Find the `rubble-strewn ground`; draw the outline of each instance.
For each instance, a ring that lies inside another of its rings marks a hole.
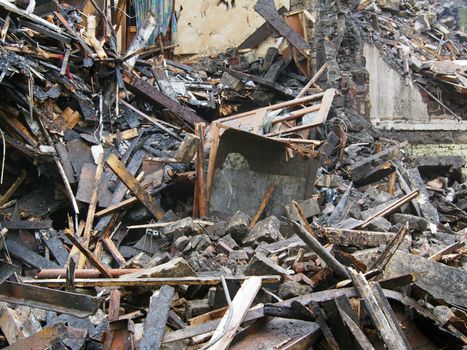
[[[466,59],[465,34],[457,1],[443,3],[384,1],[354,3],[294,1],[292,6],[309,10],[304,16],[316,16],[307,41],[283,21],[270,1],[259,0],[254,9],[272,25],[266,29],[284,37],[282,47],[271,47],[263,58],[252,48],[233,48],[222,54],[179,60],[158,45],[146,47],[155,21],[150,15],[126,54],[118,54],[112,18],[97,10],[98,31],[92,30],[91,21],[73,7],[60,2],[49,16],[37,17],[20,4],[0,0],[0,85],[0,131],[3,148],[0,178],[1,249],[0,272],[0,345],[9,349],[385,349],[463,349],[467,343],[467,264],[465,243],[467,236],[467,187],[464,157],[457,155],[446,156],[440,151],[466,136],[459,131],[403,132],[375,130],[369,120],[368,77],[362,52],[364,43],[372,43],[411,88],[421,87],[429,109],[454,119],[465,119]],[[440,150],[427,157],[412,157],[414,144],[439,144]],[[313,67],[306,77],[302,57]]]

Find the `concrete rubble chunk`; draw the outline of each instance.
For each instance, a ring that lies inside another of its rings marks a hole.
[[[320,208],[317,200],[313,198],[312,198],[307,199],[302,201],[299,201],[298,203],[302,209],[305,217],[310,218],[320,213]],[[298,221],[300,217],[296,208],[291,204],[290,204],[286,206],[286,213],[289,218],[294,221]]]
[[[231,250],[229,254],[229,258],[236,261],[247,261],[249,260],[249,256],[247,252],[244,250]]]
[[[195,272],[183,258],[179,257],[172,260],[166,263],[134,273],[119,277],[123,279],[144,278],[152,278],[175,277],[192,277],[197,276]]]
[[[197,299],[195,300],[188,300],[185,305],[185,315],[186,319],[190,319],[208,312],[212,309],[211,308],[208,302],[208,299]]]
[[[407,214],[396,213],[391,215],[390,219],[393,224],[402,224],[404,225],[407,221],[409,224],[410,228],[417,231],[422,232],[428,229],[430,225],[430,223],[427,219],[413,215]]]
[[[390,230],[392,226],[391,222],[383,217],[376,217],[376,218],[372,220],[368,227],[369,230],[375,231],[386,232],[390,231]]]
[[[259,275],[289,275],[290,273],[289,271],[283,268],[277,264],[272,260],[261,253],[257,253],[251,260],[246,269],[245,274],[250,276]]]
[[[239,247],[239,246],[235,240],[229,235],[225,235],[227,236],[222,237],[219,241],[224,243],[225,244],[232,250],[238,249]]]
[[[164,234],[168,239],[173,240],[183,235],[189,235],[193,232],[194,222],[193,224],[193,219],[190,217],[186,217],[186,218],[176,221],[168,225],[164,228]]]
[[[280,221],[274,215],[260,221],[252,228],[247,236],[243,239],[242,244],[252,244],[261,242],[272,243],[284,239],[280,231]]]
[[[279,298],[285,300],[289,299],[303,295],[308,294],[312,292],[312,287],[308,285],[303,284],[293,281],[286,281],[280,285],[278,289],[278,294]]]
[[[248,227],[250,222],[250,218],[244,213],[238,210],[229,220],[226,227],[226,233],[231,235],[235,241],[240,242],[247,235],[249,230]]]
[[[467,271],[457,268],[452,267],[401,251],[397,251],[391,259],[385,269],[385,276],[389,277],[409,273],[420,273],[416,280],[415,284],[421,287],[436,298],[442,299],[452,304],[464,306],[467,305],[467,295],[465,292],[467,289]]]

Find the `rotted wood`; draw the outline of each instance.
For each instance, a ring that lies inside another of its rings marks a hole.
[[[159,220],[163,217],[165,212],[159,207],[155,201],[144,189],[138,182],[128,171],[120,161],[113,153],[107,159],[106,163],[119,178],[127,187],[143,204],[156,219]]]

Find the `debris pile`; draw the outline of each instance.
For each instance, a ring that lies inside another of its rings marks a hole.
[[[441,167],[416,166],[405,152],[408,142],[386,139],[370,128],[349,129],[332,109],[339,90],[321,88],[319,80],[330,66],[326,63],[311,75],[307,68],[310,45],[293,26],[293,12],[284,20],[270,1],[259,0],[255,9],[268,23],[262,30],[278,32],[289,45],[285,52],[271,46],[264,58],[247,48],[258,39],[258,32],[239,47],[218,56],[180,62],[160,56],[145,58],[148,53],[163,52],[163,47],[147,47],[155,18],[148,17],[124,56],[117,53],[115,31],[109,17],[95,4],[104,33],[95,33],[95,18],[84,18],[71,6],[61,4],[47,20],[6,1],[0,0],[1,25],[0,60],[3,98],[0,102],[0,127],[3,150],[0,183],[1,244],[0,277],[0,345],[13,349],[258,349],[354,349],[464,348],[466,344],[466,287],[467,184],[462,173],[463,159]]]
[[[466,39],[465,32],[461,27],[459,11],[462,11],[462,4],[452,1],[441,4],[433,4],[429,2],[415,1],[402,2],[398,1],[370,1],[365,0],[359,3],[356,13],[352,15],[363,33],[383,54],[384,59],[404,77],[407,84],[414,84],[428,94],[433,102],[442,103],[436,90],[440,88],[446,91],[445,97],[447,106],[442,105],[458,120],[465,119],[465,100],[463,96],[467,91],[466,68],[467,70],[465,43]]]

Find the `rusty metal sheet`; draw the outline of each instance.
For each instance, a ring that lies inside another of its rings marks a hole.
[[[225,131],[220,138],[219,146],[215,163],[215,170],[210,201],[210,211],[213,215],[232,216],[237,210],[241,210],[251,217],[254,215],[263,197],[271,183],[276,182],[276,188],[265,210],[266,215],[275,215],[279,217],[286,214],[284,206],[295,200],[300,200],[308,198],[313,188],[314,179],[319,165],[319,159],[306,159],[297,154],[292,159],[285,143],[236,129],[230,128]]]

